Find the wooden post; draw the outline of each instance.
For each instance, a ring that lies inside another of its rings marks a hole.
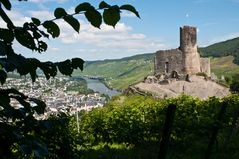
[[[161,142],[160,143],[160,147],[158,159],[165,159],[167,154],[168,145],[169,145],[170,136],[172,128],[174,117],[175,115],[176,105],[172,104],[170,104],[167,109],[166,119],[164,125],[163,133]]]
[[[223,117],[226,111],[226,109],[227,103],[225,102],[223,102],[222,106],[218,115],[218,118],[216,122],[217,122],[215,127],[213,129],[212,135],[207,148],[205,156],[205,159],[209,159],[210,158],[212,149],[214,144],[216,140],[217,135],[220,128],[219,122],[220,123],[223,119]]]

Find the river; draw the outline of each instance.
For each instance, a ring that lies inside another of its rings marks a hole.
[[[95,92],[99,92],[99,93],[108,95],[111,99],[112,96],[120,94],[121,92],[114,90],[112,90],[106,87],[100,80],[96,79],[91,79],[84,77],[85,81],[86,80],[88,88],[94,90]]]

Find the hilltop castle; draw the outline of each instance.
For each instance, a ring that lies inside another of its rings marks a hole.
[[[196,74],[200,72],[207,74],[207,76],[210,76],[210,59],[208,58],[200,58],[200,56],[198,52],[197,39],[197,29],[196,27],[186,26],[182,26],[184,27],[180,27],[180,46],[178,49],[166,50],[161,50],[156,52],[155,63],[155,74],[170,74],[174,71],[175,71],[179,74],[187,74],[191,75]]]
[[[179,95],[184,94],[198,97],[202,99],[206,99],[213,96],[220,97],[224,97],[230,93],[228,88],[217,83],[210,78],[210,58],[201,58],[198,52],[197,41],[197,31],[196,27],[185,26],[180,28],[180,47],[177,49],[158,51],[156,52],[155,61],[155,76],[147,76],[143,81],[129,87],[126,92],[136,92],[140,94],[152,94],[154,97],[161,98],[175,97]],[[207,77],[202,74],[202,73],[206,73]]]

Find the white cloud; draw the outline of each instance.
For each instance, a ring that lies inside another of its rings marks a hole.
[[[34,10],[30,11],[28,11],[29,16],[38,18],[40,20],[44,21],[45,20],[49,20],[54,18],[53,12],[52,12],[45,10],[32,11]]]
[[[67,2],[69,0],[29,0],[29,2],[36,3],[43,3],[50,2],[63,3]]]
[[[51,52],[56,53],[60,51],[60,49],[55,47],[49,47],[49,52]]]
[[[29,22],[30,20],[30,18],[25,16],[20,12],[16,10],[11,10],[13,11],[6,11],[6,13],[12,21],[13,22],[15,26],[22,26],[25,22]],[[6,24],[2,19],[0,19],[1,27],[7,28],[6,27],[7,25]]]
[[[152,48],[156,50],[158,49],[162,49],[169,48],[165,45],[158,41],[149,39],[143,34],[139,33],[132,33],[133,31],[132,27],[126,25],[126,24],[122,23],[118,23],[114,29],[113,27],[103,24],[101,28],[102,29],[99,29],[95,28],[84,22],[81,23],[81,28],[82,28],[79,34],[74,32],[72,28],[63,22],[60,23],[62,31],[60,37],[60,38],[62,42],[67,44],[76,43],[82,43],[89,44],[96,47],[111,49],[118,49],[120,52],[120,49],[138,49],[136,50],[142,49],[141,53],[142,51],[143,53],[144,49],[148,49]]]
[[[81,29],[79,34],[75,32],[71,26],[62,20],[57,20],[56,23],[59,24],[61,32],[59,39],[50,39],[50,41],[46,41],[49,47],[46,53],[40,54],[26,54],[28,49],[23,49],[23,47],[18,44],[14,47],[17,52],[25,55],[29,57],[29,55],[41,59],[39,60],[44,60],[53,58],[53,60],[62,60],[68,58],[75,57],[79,56],[87,60],[97,59],[112,58],[118,58],[135,54],[147,52],[154,52],[160,49],[165,49],[170,48],[164,44],[160,41],[148,38],[145,34],[139,33],[135,33],[132,27],[127,25],[124,23],[118,23],[115,28],[102,23],[101,29],[96,28],[92,26],[87,22],[83,20],[80,20],[81,25]],[[21,25],[26,21],[30,21],[30,17],[36,17],[42,21],[55,18],[54,17],[53,13],[47,10],[39,10],[35,11],[32,10],[24,12],[16,11],[12,11],[8,13],[11,18],[14,22],[14,24]],[[67,52],[67,57],[66,56],[65,52]],[[82,19],[81,15],[79,18]]]
[[[135,17],[133,18],[137,17],[134,13],[130,12],[124,11],[121,13],[121,17]]]

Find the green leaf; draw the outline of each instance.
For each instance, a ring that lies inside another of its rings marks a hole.
[[[80,28],[80,24],[78,20],[72,16],[70,15],[66,16],[63,18],[69,25],[71,25],[74,30],[79,33]]]
[[[38,31],[34,30],[33,31],[33,37],[36,39],[38,39],[42,37],[42,36]]]
[[[36,47],[34,39],[30,33],[26,30],[22,28],[17,28],[13,31],[15,32],[15,36],[18,42],[22,45],[32,50],[36,50]]]
[[[80,58],[73,58],[72,61],[72,67],[73,69],[77,69],[80,68],[81,72],[83,70],[84,62],[85,61]]]
[[[29,144],[22,144],[21,143],[20,148],[24,155],[25,154],[30,154],[32,151],[32,146]]]
[[[56,8],[54,12],[54,16],[57,18],[61,18],[67,15],[67,11],[66,13],[65,9],[61,8]]]
[[[35,82],[36,78],[38,77],[36,73],[36,69],[41,65],[40,61],[34,58],[30,58],[26,60],[28,60],[28,67],[30,68],[29,71],[32,81],[33,82]]]
[[[38,26],[41,24],[40,20],[36,18],[32,17],[31,19],[34,24]]]
[[[57,63],[58,68],[60,72],[64,75],[66,75],[71,76],[71,75],[73,71],[73,69],[71,65],[71,61],[69,60],[70,59],[66,60],[62,62]]]
[[[38,30],[42,36],[46,37],[44,38],[49,38],[49,34],[48,34],[41,30]]]
[[[46,51],[48,47],[46,43],[43,41],[38,41],[38,51],[41,52]]]
[[[11,43],[14,39],[14,35],[12,31],[12,30],[0,28],[0,39],[8,43]]]
[[[102,17],[100,13],[96,10],[94,9],[89,9],[91,10],[87,10],[85,13],[85,15],[87,19],[91,24],[92,25],[95,27],[100,28],[100,26],[102,23]]]
[[[51,77],[55,77],[57,74],[57,68],[55,64],[51,62],[47,61],[49,62],[42,62],[39,68],[42,70],[47,80]]]
[[[58,37],[60,34],[60,30],[57,24],[52,21],[45,21],[43,24],[43,25],[47,30],[48,33],[52,35],[53,38]]]
[[[0,81],[2,85],[6,82],[7,74],[4,70],[1,69],[0,72]]]
[[[122,10],[126,10],[132,12],[139,18],[140,18],[140,16],[138,12],[135,8],[136,7],[131,6],[133,5],[125,4],[127,5],[123,5],[119,8]]]
[[[1,70],[3,67],[6,72],[11,72],[15,70],[16,68],[14,64],[10,63],[10,61],[6,58],[0,58],[0,64]]]
[[[46,107],[46,104],[42,101],[38,99],[32,98],[29,99],[29,100],[35,103],[36,104],[38,105],[34,107],[33,106],[33,111],[34,109],[37,113],[37,114],[41,115],[42,113],[43,115]]]
[[[1,2],[7,10],[11,10],[11,4],[9,0],[0,0],[0,4]]]
[[[100,1],[99,8],[99,9],[103,9],[111,7],[110,5],[103,1],[101,3]]]
[[[77,14],[82,11],[86,11],[92,8],[93,7],[90,3],[86,2],[79,4],[75,9],[75,13],[77,13]]]
[[[0,16],[7,24],[7,26],[9,29],[13,29],[14,27],[14,25],[11,20],[1,7],[0,5],[0,10],[1,8],[0,13],[1,11]],[[5,3],[8,1],[4,1]],[[1,0],[0,3],[1,5]]]
[[[115,26],[120,19],[120,11],[118,7],[117,6],[113,6],[108,9],[105,9],[103,13],[103,18],[105,23],[108,25],[115,27]]]

